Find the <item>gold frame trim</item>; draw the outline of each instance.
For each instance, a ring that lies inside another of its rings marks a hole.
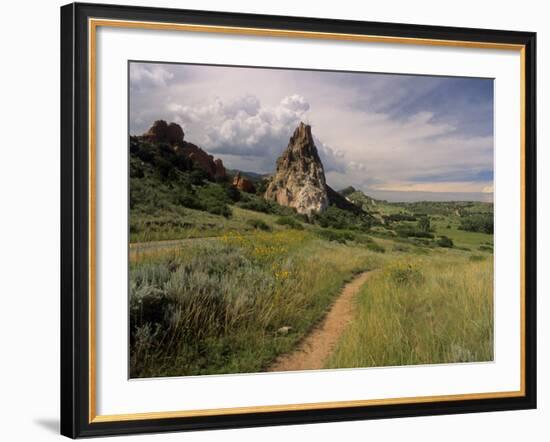
[[[252,413],[268,413],[272,412],[357,407],[451,401],[522,397],[526,394],[525,363],[525,296],[525,148],[525,108],[526,104],[525,59],[525,45],[518,44],[413,38],[339,33],[329,33],[272,29],[169,23],[147,22],[89,18],[88,22],[89,48],[89,190],[89,291],[89,404],[88,422],[93,423],[206,416],[233,415]],[[96,415],[96,285],[95,281],[96,269],[96,76],[96,31],[99,26],[107,27],[143,29],[276,37],[284,37],[395,44],[410,44],[424,46],[435,46],[520,51],[520,178],[521,208],[520,247],[520,390],[512,391],[394,398],[293,404],[225,408],[103,415]]]

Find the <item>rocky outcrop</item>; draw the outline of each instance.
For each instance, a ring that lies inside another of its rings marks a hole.
[[[162,142],[166,141],[166,135],[168,124],[163,120],[156,120],[146,133],[142,135],[143,138],[151,142]]]
[[[184,141],[184,132],[180,125],[173,122],[169,124],[163,120],[156,120],[146,133],[142,134],[142,139],[154,143],[166,143],[173,147],[175,152],[192,161],[196,167],[202,168],[212,179],[222,179],[226,177],[226,171],[221,159],[216,159],[198,146],[190,142]]]
[[[214,162],[215,169],[214,176],[217,178],[225,178],[226,176],[226,170],[221,159],[215,159]]]
[[[176,151],[193,161],[194,165],[202,169],[212,178],[223,178],[227,175],[221,159],[214,160],[214,157],[199,147],[192,143],[186,142],[185,141],[179,146],[177,146]]]
[[[156,120],[153,124],[142,137],[150,142],[157,143],[167,143],[173,146],[183,143],[184,137],[184,133],[180,125],[173,122],[169,124],[163,120]]]
[[[277,169],[268,186],[264,196],[267,200],[272,200],[281,205],[295,208],[298,213],[309,215],[323,211],[328,207],[329,201],[324,170],[313,139],[310,126],[301,122],[294,132],[285,151],[277,161]]]
[[[168,126],[166,132],[166,138],[168,143],[172,145],[176,145],[182,143],[184,139],[184,133],[180,125],[172,122]]]
[[[255,193],[256,189],[252,181],[245,177],[241,176],[240,172],[237,172],[234,177],[233,180],[232,185],[239,190],[244,192],[251,193]]]

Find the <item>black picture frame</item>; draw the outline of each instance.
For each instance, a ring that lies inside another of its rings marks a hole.
[[[72,3],[61,8],[61,434],[72,438],[109,435],[312,423],[413,416],[419,416],[536,408],[536,33],[340,20],[126,6]],[[87,233],[90,225],[89,201],[90,197],[88,144],[89,136],[89,31],[88,18],[98,18],[167,23],[177,23],[262,29],[273,29],[309,32],[383,36],[406,38],[518,45],[523,46],[524,56],[524,262],[524,396],[411,403],[249,413],[208,416],[160,418],[96,422],[90,419],[90,353],[89,266],[90,246]]]

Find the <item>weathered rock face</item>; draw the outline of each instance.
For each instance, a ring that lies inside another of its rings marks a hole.
[[[295,208],[299,214],[308,214],[317,213],[327,209],[329,202],[325,177],[323,167],[313,140],[310,126],[301,122],[294,132],[285,151],[277,161],[277,169],[269,184],[264,196],[267,199],[275,201],[279,204]]]
[[[180,125],[173,122],[169,124],[163,120],[156,120],[145,134],[143,134],[143,138],[147,139],[148,141],[158,143],[162,142],[167,143],[173,146],[183,143],[184,133]]]
[[[172,122],[168,126],[166,132],[166,138],[168,142],[172,145],[175,145],[183,142],[184,137],[184,133],[180,125],[177,124]]]
[[[167,135],[168,125],[166,121],[162,120],[156,120],[153,124],[145,134],[143,134],[143,137],[152,142],[163,142],[167,141]]]
[[[177,151],[184,155],[188,158],[192,160],[194,164],[204,170],[211,178],[223,178],[227,175],[221,159],[214,160],[214,157],[199,147],[192,143],[186,142],[184,141],[181,145],[177,147]]]
[[[240,172],[237,172],[234,177],[233,180],[232,185],[239,190],[244,192],[251,193],[255,193],[256,189],[252,181],[240,175]]]
[[[226,178],[226,171],[221,159],[214,160],[214,157],[206,152],[195,144],[184,141],[184,132],[180,125],[173,122],[169,124],[163,120],[156,120],[146,133],[142,134],[142,138],[150,142],[157,143],[167,143],[171,145],[175,152],[193,161],[194,164],[206,172],[212,178]]]
[[[225,168],[221,159],[216,159],[215,161],[214,159],[215,171],[214,176],[217,178],[225,178],[226,176],[226,172]]]

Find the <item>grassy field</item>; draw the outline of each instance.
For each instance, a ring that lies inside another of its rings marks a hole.
[[[232,207],[232,216],[227,218],[191,208],[182,208],[167,210],[154,215],[142,214],[136,215],[131,222],[133,227],[130,232],[130,239],[131,243],[181,239],[193,238],[216,237],[228,232],[234,232],[249,233],[255,231],[255,227],[249,224],[249,220],[260,220],[266,222],[272,230],[284,230],[284,227],[276,223],[277,218],[266,214],[236,207]]]
[[[493,234],[492,203],[444,202],[393,203],[375,200],[350,187],[349,194],[365,210],[359,214],[332,206],[323,213],[307,218],[265,199],[260,194],[241,193],[230,185],[230,178],[216,182],[189,164],[178,164],[171,150],[133,140],[131,146],[130,179],[130,377],[146,377],[256,372],[265,370],[280,355],[292,351],[326,314],[344,286],[357,272],[376,270],[357,294],[355,315],[325,366],[336,368],[492,360],[493,354]]]
[[[327,365],[328,368],[412,365],[419,364],[482,361],[493,360],[493,286],[493,258],[477,255],[440,251],[436,254],[411,260],[407,257],[390,262],[371,278],[357,298],[357,317],[342,337],[336,350]]]
[[[211,241],[189,242],[184,246],[154,254],[136,255],[130,265],[132,342],[131,361],[131,377],[143,377],[250,372],[260,371],[279,354],[290,351],[323,315],[343,285],[354,273],[380,266],[380,253],[373,252],[365,245],[346,246],[337,242],[322,240],[314,233],[303,230],[287,229],[275,232],[258,232],[248,235],[230,233]],[[291,332],[284,334],[277,332],[282,327],[291,327]]]
[[[357,319],[351,323],[327,364],[328,368],[359,367],[492,360],[492,255],[488,252],[470,251],[420,245],[406,239],[330,229],[299,223],[293,228],[280,223],[280,217],[233,207],[233,217],[229,219],[185,208],[195,222],[215,224],[210,229],[199,227],[185,231],[185,235],[168,231],[154,238],[171,239],[187,238],[164,247],[139,248],[144,244],[131,248],[130,280],[131,300],[131,377],[215,374],[263,371],[278,355],[291,351],[323,316],[346,281],[359,271],[378,269],[357,297]],[[460,244],[492,241],[492,235],[438,228],[442,223],[435,223],[436,235],[443,232]],[[290,327],[290,333],[279,333],[282,327]]]

